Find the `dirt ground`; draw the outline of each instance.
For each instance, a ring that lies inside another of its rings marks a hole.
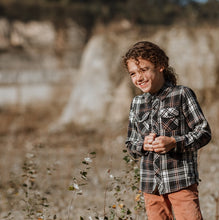
[[[54,104],[50,107],[27,107],[22,109],[15,107],[0,108],[0,169],[1,173],[0,180],[0,219],[14,219],[18,220],[31,219],[55,219],[62,220],[105,219],[124,219],[132,219],[141,220],[146,219],[143,204],[136,188],[138,177],[138,164],[128,160],[123,150],[126,133],[126,123],[117,125],[109,128],[105,125],[100,126],[96,129],[82,129],[71,124],[60,130],[50,132],[48,127],[57,117],[60,113],[60,108]],[[201,181],[199,187],[200,201],[204,219],[209,220],[219,220],[216,211],[218,205],[219,191],[218,185],[219,177],[219,165],[218,161],[219,149],[213,140],[208,146],[200,150],[199,167]]]

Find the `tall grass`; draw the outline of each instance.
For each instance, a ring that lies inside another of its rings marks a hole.
[[[0,119],[5,118],[2,121],[4,125],[0,131],[0,167],[1,171],[0,186],[0,219],[9,220],[15,219],[18,220],[50,220],[54,219],[63,220],[99,220],[103,219],[114,220],[121,220],[130,219],[137,220],[145,220],[146,216],[142,194],[138,191],[139,181],[139,164],[131,159],[124,148],[124,141],[126,133],[126,127],[117,125],[117,129],[110,129],[103,126],[98,130],[84,130],[73,125],[66,127],[63,131],[59,131],[55,133],[48,133],[45,128],[47,123],[57,114],[52,112],[52,108],[45,111],[35,111],[28,109],[19,112],[3,109],[0,112]],[[219,204],[218,200],[217,181],[212,177],[212,181],[205,181],[199,185],[202,189],[201,201],[204,217],[209,220],[219,220],[218,209]],[[217,159],[218,150],[215,146],[215,151],[210,151],[202,152],[209,167],[218,167],[216,163],[206,160],[212,156]],[[202,177],[209,174],[209,168],[202,170]]]

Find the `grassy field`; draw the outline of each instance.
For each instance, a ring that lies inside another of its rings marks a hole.
[[[141,220],[146,219],[144,210],[142,200],[138,193],[138,164],[128,160],[127,153],[123,152],[126,133],[126,124],[120,124],[115,127],[110,128],[105,125],[100,126],[96,129],[84,129],[71,125],[66,126],[63,130],[52,132],[48,132],[48,125],[54,121],[60,113],[60,106],[50,108],[46,107],[28,107],[22,110],[16,107],[0,108],[0,119],[1,123],[0,132],[0,168],[1,172],[0,181],[0,219],[14,219],[18,220],[31,219],[55,219],[62,220],[105,219],[125,219],[132,219]],[[217,146],[212,143],[207,147],[203,148],[200,152],[199,163],[200,177],[202,180],[199,187],[200,195],[200,200],[204,219],[211,220],[219,219],[218,213],[216,213],[216,206],[218,206],[218,194],[219,166],[218,162],[219,150]]]

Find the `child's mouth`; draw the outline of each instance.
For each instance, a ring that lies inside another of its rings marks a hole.
[[[143,87],[148,84],[146,83],[149,81],[144,81],[138,84],[140,87]]]

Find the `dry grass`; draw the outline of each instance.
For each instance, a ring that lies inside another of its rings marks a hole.
[[[80,219],[80,215],[85,219],[107,216],[113,220],[113,214],[121,216],[133,216],[133,219],[145,220],[145,213],[140,209],[139,215],[134,209],[137,204],[135,200],[136,191],[132,192],[131,187],[133,180],[134,171],[132,172],[133,167],[126,164],[123,159],[124,155],[122,151],[124,146],[124,141],[126,133],[126,125],[121,124],[113,128],[109,128],[103,125],[95,130],[86,130],[75,126],[71,124],[62,131],[51,133],[47,130],[48,125],[54,121],[60,113],[61,107],[59,106],[49,105],[52,107],[27,107],[21,110],[14,107],[2,108],[0,112],[0,119],[1,123],[0,132],[0,168],[1,172],[0,185],[0,219],[14,219],[18,220],[29,219],[54,219],[65,220],[69,219],[73,220]],[[200,158],[200,177],[202,180],[200,187],[201,205],[205,219],[210,220],[214,220],[216,213],[216,200],[218,200],[218,159],[219,151],[215,144],[208,147],[202,150]],[[74,186],[73,182],[87,184],[78,188],[70,192],[69,186]],[[96,152],[96,156],[87,164],[83,162],[86,157],[92,158],[91,152]],[[87,172],[85,180],[82,177],[81,170]],[[127,215],[129,208],[132,214]],[[121,177],[121,179],[115,179],[115,177]],[[79,194],[82,189],[82,195]]]

